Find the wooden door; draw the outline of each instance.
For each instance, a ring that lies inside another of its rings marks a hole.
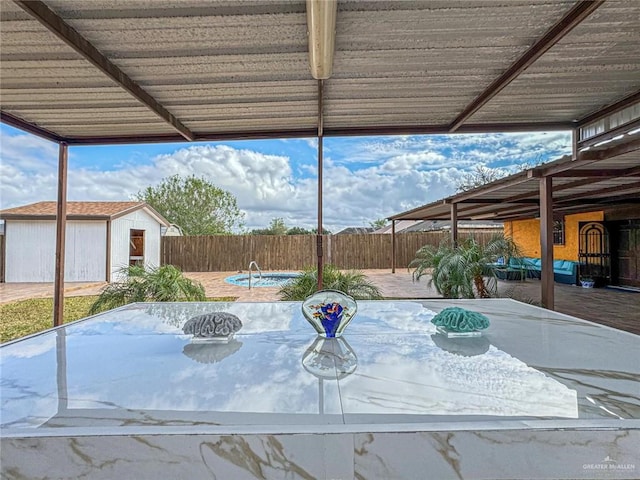
[[[640,220],[630,220],[630,221],[618,223],[616,242],[614,249],[617,259],[617,270],[618,284],[621,285],[640,287]]]

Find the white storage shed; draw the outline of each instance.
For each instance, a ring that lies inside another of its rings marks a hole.
[[[160,266],[160,252],[161,228],[169,226],[169,222],[147,204],[140,202],[67,202],[67,215],[65,259],[65,282],[110,281],[116,280],[121,268],[136,264],[142,264],[148,268]],[[40,202],[0,211],[0,219],[5,219],[5,282],[53,282],[55,273],[56,215],[56,202]]]

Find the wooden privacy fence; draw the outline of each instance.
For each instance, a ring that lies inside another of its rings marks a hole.
[[[316,235],[285,235],[281,236],[261,235],[235,235],[233,236],[201,236],[163,237],[161,247],[161,263],[174,265],[187,272],[232,271],[246,270],[251,261],[256,261],[262,270],[299,270],[305,267],[317,265],[316,246]],[[355,234],[351,235],[323,235],[324,262],[333,264],[342,269],[391,269],[392,239],[390,234]],[[396,235],[396,268],[407,268],[419,248],[427,244],[436,245],[449,236],[449,232],[417,232]],[[470,233],[481,243],[485,243],[496,233],[483,231]],[[463,238],[468,234],[461,234],[459,238]]]

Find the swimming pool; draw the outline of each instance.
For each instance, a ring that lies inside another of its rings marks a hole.
[[[301,274],[297,272],[282,272],[280,273],[262,273],[261,279],[258,273],[252,273],[251,284],[252,287],[281,287]],[[249,274],[238,274],[225,278],[225,282],[233,285],[249,287]]]

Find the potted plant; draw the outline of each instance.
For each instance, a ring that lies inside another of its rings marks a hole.
[[[591,277],[587,276],[581,276],[580,279],[581,286],[584,288],[593,288],[595,284],[595,280]]]

